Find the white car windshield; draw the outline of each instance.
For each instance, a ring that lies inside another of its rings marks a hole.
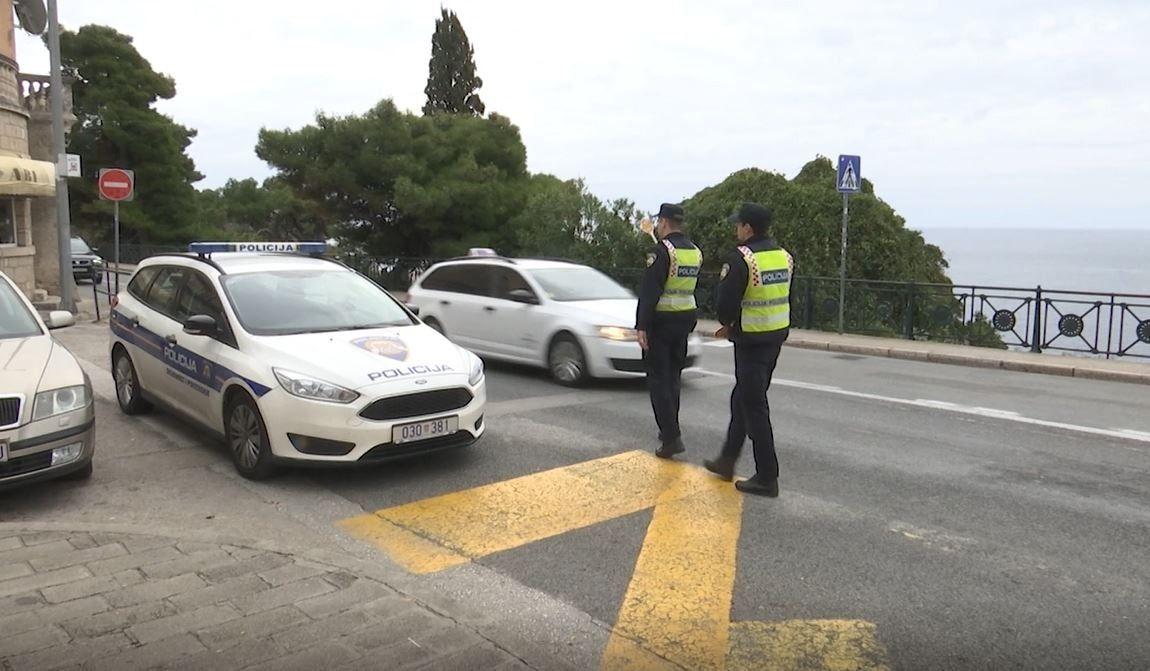
[[[282,335],[342,331],[393,326],[407,326],[415,323],[405,310],[374,283],[354,273],[340,270],[291,270],[225,275],[220,279],[243,328],[253,335]]]
[[[601,272],[588,267],[571,266],[573,267],[538,269],[529,271],[530,275],[535,279],[552,300],[563,302],[578,301],[632,299],[634,294]]]
[[[71,238],[71,254],[76,255],[92,255],[93,252],[83,239],[76,238]]]
[[[0,339],[32,337],[43,334],[36,319],[10,284],[0,278]]]

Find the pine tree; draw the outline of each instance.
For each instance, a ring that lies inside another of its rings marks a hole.
[[[423,109],[425,115],[444,112],[449,113],[482,116],[486,108],[476,91],[483,86],[482,79],[477,76],[473,49],[459,19],[453,11],[443,9],[432,37],[432,53],[429,65],[429,76],[426,88],[427,102]]]

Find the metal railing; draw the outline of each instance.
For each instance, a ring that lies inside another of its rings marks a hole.
[[[104,267],[102,281],[91,283],[96,322],[101,321],[103,308],[102,301],[110,307],[111,297],[119,293],[126,285],[135,269],[128,270],[111,267]]]

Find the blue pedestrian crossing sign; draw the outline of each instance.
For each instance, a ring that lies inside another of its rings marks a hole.
[[[836,183],[838,192],[843,193],[860,193],[862,184],[861,169],[861,159],[859,156],[847,155],[840,155],[839,159]]]

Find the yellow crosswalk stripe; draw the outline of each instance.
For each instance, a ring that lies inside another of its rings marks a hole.
[[[661,460],[646,452],[628,452],[380,510],[340,522],[344,530],[375,545],[410,572],[421,574],[437,572],[490,555],[654,507],[652,519],[601,663],[604,671],[642,671],[662,669],[805,671],[887,671],[886,652],[876,638],[874,624],[860,620],[797,620],[778,622],[729,622],[744,498],[729,484],[717,480],[697,466]]]
[[[684,472],[684,464],[660,460],[648,453],[628,452],[381,510],[343,523],[347,530],[376,544],[398,563],[414,573],[432,573],[459,564],[460,558],[475,559],[653,507],[661,494]],[[419,538],[430,540],[442,547],[437,551],[419,552]]]
[[[742,496],[731,486],[698,469],[684,468],[657,504],[603,660],[604,670],[637,670],[663,667],[641,652],[655,651],[666,659],[688,669],[722,669],[728,651],[730,606],[734,587],[737,549],[742,513]]]
[[[728,671],[889,671],[887,652],[875,635],[875,624],[861,620],[790,620],[778,622],[745,622],[731,624],[731,648],[727,663]]]

